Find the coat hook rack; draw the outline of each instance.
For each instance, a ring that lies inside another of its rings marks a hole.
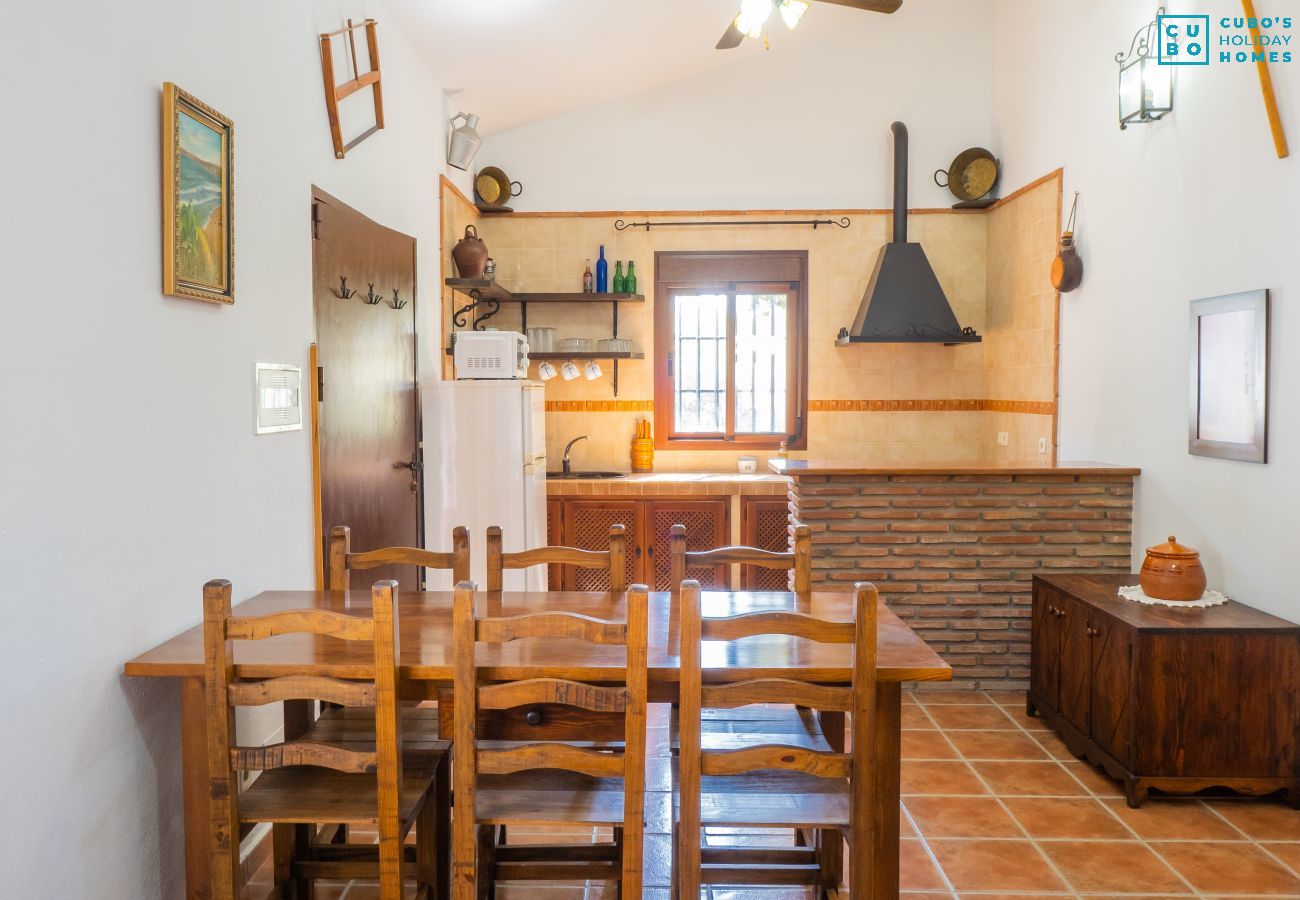
[[[654,222],[648,220],[641,222],[627,222],[620,218],[613,225],[618,232],[631,228],[644,228],[648,231],[653,227],[707,227],[740,226],[804,226],[811,225],[814,230],[823,225],[831,225],[844,229],[850,228],[851,221],[847,216],[837,219],[775,220],[728,220],[722,221],[710,220]]]
[[[347,284],[347,277],[340,275],[340,286],[337,292],[337,296],[345,300],[353,297],[356,293],[355,289],[348,289]]]
[[[409,301],[399,299],[399,290],[395,288],[393,292],[393,297],[390,305],[395,310],[400,310],[406,307]]]
[[[369,289],[364,301],[369,305],[378,305],[384,298],[383,294],[376,294],[373,289],[373,283],[368,283]]]

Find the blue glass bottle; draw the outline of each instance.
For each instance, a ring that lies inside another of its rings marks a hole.
[[[598,294],[608,292],[608,266],[605,256],[605,249],[604,245],[600,245],[599,250],[599,256],[596,267],[595,286],[595,290]]]

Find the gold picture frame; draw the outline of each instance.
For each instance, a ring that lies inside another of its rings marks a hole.
[[[234,303],[233,160],[233,121],[169,81],[163,85],[162,102],[163,291],[166,295],[227,304]]]

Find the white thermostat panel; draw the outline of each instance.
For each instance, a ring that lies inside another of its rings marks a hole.
[[[260,434],[298,430],[302,430],[301,368],[293,365],[257,363],[255,369],[255,381],[256,433]]]

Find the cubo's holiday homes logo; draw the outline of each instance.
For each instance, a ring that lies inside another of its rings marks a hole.
[[[1222,63],[1292,63],[1293,20],[1290,16],[1272,17],[1223,16],[1213,21],[1209,15],[1188,15],[1162,14],[1157,17],[1158,61],[1160,65],[1209,65],[1212,58]]]

